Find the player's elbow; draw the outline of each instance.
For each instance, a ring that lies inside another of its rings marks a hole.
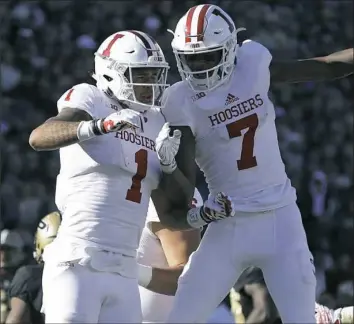
[[[39,151],[43,150],[41,138],[42,138],[40,129],[39,127],[35,129],[31,132],[29,139],[29,144],[35,151]]]
[[[49,129],[43,124],[32,131],[29,138],[29,145],[36,151],[48,151],[57,149],[57,148],[50,139],[52,134],[49,133],[50,129]]]

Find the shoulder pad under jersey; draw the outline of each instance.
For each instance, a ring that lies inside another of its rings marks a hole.
[[[174,84],[170,87],[164,92],[163,103],[163,108],[161,111],[164,116],[166,121],[170,123],[171,126],[189,126],[190,120],[187,109],[189,108],[186,101],[186,95],[189,91],[189,89],[183,81],[181,81]]]
[[[74,108],[81,109],[85,111],[91,115],[91,117],[95,117],[96,114],[95,109],[97,99],[101,97],[102,95],[100,91],[96,86],[90,85],[86,83],[82,83],[74,86],[70,89],[65,92],[60,98],[57,103],[58,113],[64,108]]]
[[[246,60],[248,59],[256,62],[268,68],[270,63],[272,59],[272,55],[271,54],[267,48],[261,44],[255,41],[251,40],[248,39],[243,42],[241,47],[239,49],[238,55],[238,59]]]

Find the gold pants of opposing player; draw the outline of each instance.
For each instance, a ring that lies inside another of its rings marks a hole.
[[[45,314],[46,323],[141,323],[142,319],[140,302],[140,298],[137,279],[126,278],[116,273],[100,272],[93,269],[88,266],[83,266],[76,263],[67,262],[59,264],[45,264],[43,276],[43,306]]]
[[[197,251],[193,253],[180,278],[173,308],[168,319],[168,323],[205,323],[208,317],[230,290],[244,269],[250,266],[256,266],[262,269],[267,286],[274,300],[280,314],[283,323],[315,323],[315,315],[314,317],[316,281],[312,256],[309,250],[300,212],[295,203],[275,210],[259,213],[238,213],[235,217],[210,224]]]

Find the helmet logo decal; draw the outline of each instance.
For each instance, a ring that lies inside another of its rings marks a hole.
[[[122,34],[117,33],[117,34],[114,35],[114,36],[107,46],[107,48],[103,51],[102,55],[106,57],[110,57],[110,52],[112,47],[117,40],[125,36]]]

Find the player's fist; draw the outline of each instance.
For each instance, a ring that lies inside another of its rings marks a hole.
[[[226,218],[231,217],[235,215],[234,205],[230,197],[221,192],[216,195],[214,199],[210,199],[205,202],[202,208],[201,215],[205,222],[209,222]]]
[[[195,228],[199,228],[210,223],[211,222],[235,216],[235,208],[233,203],[229,196],[225,195],[224,193],[220,192],[214,197],[207,200],[202,207],[195,208],[189,209],[187,216],[187,220],[190,226]]]
[[[158,157],[160,161],[162,171],[166,173],[171,173],[175,170],[177,166],[176,164],[175,157],[178,151],[180,143],[181,136],[181,132],[178,130],[174,130],[173,134],[174,135],[170,136],[170,130],[169,123],[165,123],[158,135],[156,139],[156,150]]]
[[[96,130],[102,134],[106,134],[110,132],[115,132],[124,130],[130,128],[136,130],[141,128],[141,120],[140,113],[130,109],[122,109],[121,111],[115,112],[111,114],[105,118],[94,121],[95,123]]]

